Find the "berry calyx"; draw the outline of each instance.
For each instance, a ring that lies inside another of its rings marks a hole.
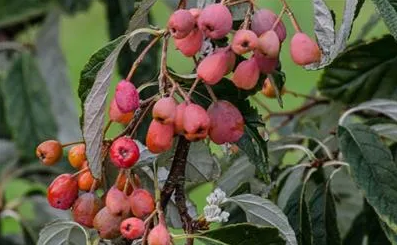
[[[220,39],[224,37],[231,31],[233,22],[233,18],[228,8],[222,4],[210,4],[204,8],[201,12],[200,16],[198,18],[198,25],[199,29],[203,31],[206,36],[212,39]]]
[[[196,20],[189,10],[182,9],[178,9],[173,13],[169,19],[168,24],[168,29],[170,30],[171,36],[175,38],[175,39],[179,39],[184,38],[189,35],[189,34],[194,28],[196,24]]]
[[[256,34],[253,31],[249,30],[238,30],[235,34],[232,42],[231,47],[234,53],[241,55],[249,52],[252,51],[258,47],[258,38]]]
[[[152,112],[153,119],[162,124],[173,124],[175,119],[176,110],[177,104],[174,98],[172,97],[164,97],[157,101],[153,107]]]
[[[207,137],[210,125],[210,119],[205,109],[200,106],[196,104],[191,103],[186,107],[185,112],[183,116],[183,120],[184,134],[185,138],[190,141],[196,141],[204,139]]]
[[[134,111],[139,108],[139,94],[137,90],[134,85],[130,82],[126,80],[122,80],[117,84],[116,88],[115,97],[116,103],[119,109],[122,113],[129,113]]]
[[[129,168],[133,166],[138,160],[140,156],[139,148],[135,142],[130,138],[125,136],[119,138],[113,142],[110,148],[110,159],[111,161],[116,167],[121,168]]]
[[[81,169],[83,165],[83,164],[86,160],[85,148],[85,144],[81,143],[83,144],[78,144],[70,148],[70,149],[68,153],[68,159],[71,166],[77,169]]]
[[[47,190],[47,199],[50,205],[55,208],[65,210],[69,209],[73,204],[78,197],[78,183],[76,179],[70,174],[62,174],[57,177],[50,185]]]
[[[155,203],[153,197],[151,193],[144,189],[135,189],[129,197],[129,202],[131,209],[131,211],[135,217],[142,218],[143,218],[152,213],[155,209]]]
[[[49,140],[42,142],[36,149],[36,156],[40,159],[41,163],[47,166],[51,166],[58,162],[62,157],[62,152],[63,154],[61,143],[55,140]]]
[[[128,200],[128,198],[124,192],[119,190],[116,186],[112,186],[107,193],[105,202],[106,206],[111,214],[119,216],[124,216],[124,217],[128,215],[130,211],[130,206]]]
[[[301,32],[297,32],[293,37],[291,40],[290,47],[290,52],[292,59],[297,65],[302,65],[300,66],[307,65],[312,63],[319,62],[321,59],[321,52],[317,43],[310,38],[307,34]]]
[[[125,219],[121,224],[120,227],[120,231],[123,237],[132,240],[142,237],[145,231],[145,226],[144,222],[140,219],[132,217],[132,218]]]

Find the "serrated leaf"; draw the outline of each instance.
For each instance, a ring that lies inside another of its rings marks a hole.
[[[283,211],[286,215],[292,227],[295,232],[297,239],[297,244],[302,245],[308,245],[313,244],[313,240],[312,227],[309,210],[307,203],[305,199],[305,184],[300,184],[291,195]]]
[[[28,53],[23,53],[17,57],[9,71],[8,74],[1,87],[3,95],[5,112],[6,118],[16,145],[22,156],[27,159],[35,159],[35,149],[42,141],[56,137],[57,129],[54,116],[51,112],[51,103],[46,85],[33,57]]]
[[[319,91],[326,96],[335,100],[341,101],[347,104],[355,104],[375,98],[385,98],[397,99],[397,80],[393,78],[397,75],[397,70],[393,68],[397,65],[397,42],[389,35],[379,39],[366,43],[362,43],[351,47],[334,60],[334,62],[326,68],[318,84]]]
[[[397,2],[394,0],[372,0],[372,1],[376,6],[390,32],[394,37],[396,40],[397,38]]]
[[[263,245],[280,245],[285,244],[284,239],[280,237],[278,232],[276,228],[264,226],[258,226],[246,223],[242,223],[238,224],[225,226],[221,228],[215,229],[201,233],[197,238],[202,242],[207,245]]]
[[[395,232],[397,231],[397,212],[395,202],[397,195],[397,182],[394,181],[395,176],[397,176],[397,166],[394,162],[390,150],[384,146],[379,136],[367,126],[358,124],[339,126],[338,133],[339,142],[341,151],[346,162],[350,164],[351,173],[355,181],[363,192],[368,202],[375,210],[381,219]]]
[[[66,243],[67,244],[73,243],[75,244],[84,245],[82,244],[90,245],[90,237],[89,235],[82,226],[75,222],[67,220],[58,220],[46,225],[40,232],[39,237],[39,241],[38,239],[37,245],[57,245]]]
[[[322,51],[325,56],[329,56],[331,52],[331,49],[335,42],[335,32],[334,28],[335,24],[331,12],[326,4],[323,0],[313,0],[314,14],[314,29],[317,41]]]
[[[251,194],[244,194],[242,195],[235,196],[227,199],[228,202],[231,202],[237,205],[244,210],[248,222],[260,225],[271,225],[279,229],[281,235],[287,242],[287,244],[294,245],[298,244],[296,239],[294,230],[291,227],[288,221],[288,219],[284,214],[275,204],[268,200]]]

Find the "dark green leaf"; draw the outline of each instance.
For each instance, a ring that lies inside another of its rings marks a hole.
[[[10,139],[11,137],[11,133],[8,127],[5,116],[5,111],[3,97],[1,92],[0,95],[0,138],[6,139]],[[0,76],[0,91],[2,91],[2,86],[3,80],[2,76]]]
[[[57,0],[64,11],[65,11],[70,14],[73,14],[79,11],[84,11],[88,9],[91,6],[92,0]]]
[[[305,184],[300,184],[291,195],[284,210],[284,212],[287,216],[290,223],[295,232],[299,245],[309,245],[313,244],[312,224],[311,223],[309,210],[305,198]]]
[[[49,6],[50,0],[33,0],[29,1],[21,0],[11,0],[13,1],[5,0],[0,0],[0,28],[18,24],[22,23],[44,14],[49,10],[50,4]]]
[[[397,4],[396,0],[372,0],[373,2],[376,6],[383,19],[391,34],[397,39]]]
[[[201,233],[197,238],[202,242],[207,245],[271,245],[277,245],[286,244],[284,240],[280,237],[278,232],[276,228],[264,226],[258,226],[246,223],[242,223],[234,225],[229,225],[221,228],[215,229]]]
[[[379,136],[367,126],[358,124],[344,126],[339,126],[338,135],[341,151],[345,159],[350,165],[351,172],[354,179],[360,188],[364,191],[364,195],[370,205],[374,207],[379,216],[395,233],[397,229],[397,207],[395,203],[397,199],[397,182],[394,180],[397,175],[397,166],[394,162],[390,151],[382,142]]]
[[[275,93],[280,107],[283,108],[282,92],[281,92],[284,86],[286,79],[285,73],[281,71],[275,70],[269,77],[272,87],[275,88]]]
[[[358,16],[365,2],[365,0],[358,0],[357,6],[356,9],[354,16],[354,18],[355,20]]]
[[[389,35],[379,39],[368,43],[364,43],[351,47],[339,56],[331,65],[326,68],[318,85],[319,90],[325,95],[335,100],[340,100],[347,104],[355,104],[375,98],[388,98],[397,99],[397,80],[393,78],[397,75],[397,70],[393,68],[397,65],[397,45],[394,39]]]
[[[54,117],[51,111],[51,103],[45,83],[32,56],[28,53],[23,53],[15,60],[2,86],[5,111],[5,115],[13,137],[22,156],[27,159],[35,159],[35,149],[42,141],[56,137],[57,129]]]

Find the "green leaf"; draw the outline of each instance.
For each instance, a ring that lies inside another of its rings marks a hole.
[[[70,14],[74,14],[79,11],[84,11],[88,9],[91,5],[92,4],[92,0],[57,0],[63,10]]]
[[[396,40],[397,38],[397,2],[394,0],[372,0],[373,2],[376,6],[390,32],[394,37]]]
[[[0,0],[0,28],[7,27],[13,25],[20,24],[27,21],[40,16],[44,14],[49,10],[50,6],[50,0],[33,0],[29,1],[21,0],[15,0],[11,1],[7,0]]]
[[[383,229],[384,232],[389,241],[392,245],[396,245],[397,243],[397,234],[390,229],[384,222],[380,221],[379,220],[382,229]],[[386,244],[388,243],[384,243],[382,244]]]
[[[272,245],[280,245],[285,244],[284,239],[280,237],[278,232],[276,228],[264,226],[258,226],[246,223],[239,223],[241,224],[230,225],[222,227],[223,228],[214,229],[201,233],[197,238],[202,242],[207,245]]]
[[[381,136],[389,139],[393,141],[397,142],[397,124],[378,124],[371,126],[371,129],[375,131],[377,134]]]
[[[248,222],[255,224],[262,225],[271,225],[279,229],[282,236],[286,240],[288,245],[294,245],[298,244],[296,240],[295,233],[289,224],[288,219],[284,214],[275,204],[268,200],[251,194],[244,194],[242,195],[235,196],[227,199],[228,202],[231,202],[237,205],[244,210]]]
[[[51,103],[45,83],[33,57],[28,53],[23,53],[17,57],[10,69],[2,85],[2,89],[5,109],[5,115],[14,140],[22,156],[27,159],[35,159],[35,148],[43,141],[56,137],[57,129],[54,117],[51,111]]]
[[[91,244],[89,235],[82,226],[75,222],[66,220],[58,220],[46,225],[40,232],[39,239],[36,245],[49,245],[70,244],[89,245]]]
[[[300,184],[291,195],[284,209],[284,213],[286,214],[291,225],[295,232],[299,245],[309,245],[313,244],[312,224],[311,223],[309,210],[305,198],[305,184]]]
[[[397,45],[393,37],[389,35],[380,39],[367,43],[363,43],[351,47],[334,60],[334,62],[325,69],[318,85],[320,92],[326,96],[332,99],[341,101],[347,104],[355,104],[375,98],[386,98],[397,99],[397,80],[393,78],[397,75],[397,70],[393,68],[397,65]]]
[[[341,245],[341,240],[337,224],[337,218],[334,195],[332,193],[329,184],[327,188],[324,184],[319,185],[310,200],[309,204],[311,217],[311,221],[313,234],[313,243],[317,245]]]
[[[383,221],[395,232],[397,231],[397,207],[394,202],[397,198],[397,184],[394,180],[397,175],[397,166],[394,162],[390,151],[382,142],[379,136],[367,126],[358,124],[344,126],[340,126],[338,130],[338,135],[340,147],[345,160],[350,164],[351,172],[354,179],[360,188],[364,191],[364,195],[371,206],[373,206],[376,212]]]

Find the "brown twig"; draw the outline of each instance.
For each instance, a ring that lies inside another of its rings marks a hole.
[[[199,82],[200,82],[200,78],[198,77],[197,77],[191,87],[188,93],[188,98],[191,98],[191,96]]]
[[[169,33],[165,33],[164,36],[162,48],[161,56],[160,73],[158,81],[159,79],[159,91],[162,96],[166,91],[165,90],[167,86],[166,87],[167,75],[167,54],[169,39]]]
[[[285,93],[293,95],[295,97],[299,97],[315,101],[320,100],[322,99],[314,96],[312,96],[308,95],[299,93],[285,89],[284,91]]]
[[[192,219],[188,213],[188,209],[186,205],[186,199],[184,191],[184,184],[182,186],[181,183],[178,183],[175,189],[175,200],[178,211],[180,215],[183,226],[183,228],[186,234],[192,234],[193,232],[193,228]],[[194,244],[194,240],[193,238],[189,238],[187,239],[186,240],[186,245],[192,245]],[[184,182],[184,180],[183,179],[183,184]]]
[[[144,118],[150,110],[155,103],[155,100],[152,100],[149,105],[148,105],[140,116],[137,122],[136,122],[134,127],[129,135],[133,136],[136,132],[137,131],[139,126],[142,122]]]
[[[66,147],[73,145],[85,143],[84,141],[77,141],[75,142],[71,142],[63,144],[62,145],[63,148]]]
[[[286,1],[287,0],[280,0],[283,5],[283,8],[285,8],[285,12],[287,13],[294,28],[296,32],[301,32],[301,29],[292,11]]]
[[[187,0],[180,0],[177,8],[180,9],[185,9],[187,6]]]
[[[318,105],[325,104],[327,104],[331,101],[327,100],[323,99],[324,100],[318,100],[310,102],[296,109],[288,111],[280,112],[273,112],[269,114],[265,117],[265,121],[266,121],[272,117],[292,116],[296,116],[296,115],[301,113],[314,107]]]

